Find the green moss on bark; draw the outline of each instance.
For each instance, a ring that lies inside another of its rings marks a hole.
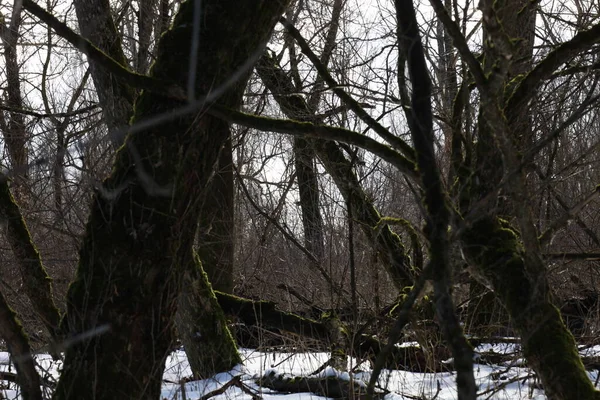
[[[34,244],[20,209],[10,191],[8,184],[8,178],[0,174],[0,218],[6,222],[6,236],[16,259],[19,270],[26,293],[36,311],[52,337],[56,340],[60,318],[60,313],[54,302],[52,288],[52,281],[44,267],[37,249]]]
[[[587,375],[577,350],[575,340],[564,324],[556,307],[552,304],[548,294],[538,289],[527,273],[521,247],[516,232],[510,228],[506,222],[491,215],[481,219],[465,230],[461,238],[464,254],[480,278],[489,284],[506,308],[515,327],[521,336],[524,355],[529,363],[539,375],[547,395],[551,399],[579,400],[584,399],[600,399],[600,394],[595,389]]]
[[[183,279],[184,287],[178,301],[177,326],[187,354],[193,354],[188,359],[194,375],[200,378],[208,378],[216,373],[229,370],[241,362],[235,343],[228,328],[226,319],[209,282],[207,274],[203,271],[201,261],[195,254],[187,261],[193,265],[186,266]],[[189,321],[196,321],[191,325]]]
[[[307,318],[302,317],[295,314],[285,312],[277,309],[275,303],[267,301],[256,301],[220,292],[216,292],[217,299],[225,313],[247,325],[256,325],[281,330],[322,341],[327,341],[329,338],[329,333],[327,328],[323,323]]]
[[[197,251],[202,263],[203,269],[206,273],[213,288],[220,291],[229,293],[233,292],[234,282],[233,276],[234,254],[234,200],[233,163],[231,139],[228,139],[221,151],[215,173],[206,191],[207,195],[200,214],[198,233],[198,246]],[[226,123],[224,128],[228,129]]]

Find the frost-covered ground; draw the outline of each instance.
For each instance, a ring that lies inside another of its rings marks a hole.
[[[250,400],[260,398],[267,400],[295,400],[322,399],[322,397],[309,393],[280,394],[259,386],[257,382],[262,376],[274,374],[287,374],[295,376],[307,376],[320,369],[328,359],[328,353],[298,353],[264,352],[247,349],[242,349],[243,364],[228,372],[219,374],[212,378],[198,381],[185,382],[185,378],[190,376],[191,372],[184,351],[176,351],[168,358],[164,378],[162,393],[162,399],[175,400],[195,400],[226,387],[226,391],[211,398],[217,400]],[[529,369],[520,367],[521,360],[517,359],[509,364],[492,366],[475,364],[475,372],[481,399],[504,399],[508,400],[529,399],[545,399],[543,391],[539,389]],[[393,370],[384,370],[379,380],[379,386],[391,392],[384,399],[389,400],[413,399],[417,398],[456,399],[455,373],[424,374]],[[36,356],[42,374],[46,379],[57,380],[59,365],[47,355]],[[349,360],[349,368],[354,371],[353,376],[355,380],[367,382],[371,376],[367,362],[357,366],[356,360]],[[515,353],[515,345],[504,345],[482,345],[477,348],[475,352]],[[21,399],[14,384],[8,385],[3,381],[2,392],[6,399]],[[0,352],[0,371],[15,371],[9,363],[8,354]],[[326,368],[316,375],[325,376],[337,375],[344,379],[350,379],[347,373],[340,374],[330,368]],[[600,346],[585,350],[586,355],[600,355]],[[592,372],[589,376],[595,383],[598,379],[597,372]]]

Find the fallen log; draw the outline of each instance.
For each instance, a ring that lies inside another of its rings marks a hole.
[[[280,330],[317,340],[327,342],[329,337],[329,333],[325,325],[318,321],[282,311],[277,309],[274,302],[261,300],[256,301],[216,291],[215,292],[218,302],[226,315],[236,318],[239,321],[249,326],[258,326]]]
[[[345,379],[339,375],[319,377],[294,377],[271,372],[257,380],[259,386],[271,389],[281,393],[303,393],[308,392],[329,398],[342,399],[366,399],[366,384],[360,381]],[[375,400],[383,399],[390,391],[379,390],[371,397]]]
[[[275,348],[279,344],[290,345],[289,333],[314,340],[314,345],[319,346],[322,351],[329,351],[332,337],[326,323],[279,310],[273,302],[252,300],[215,291],[217,299],[225,314],[246,326],[234,325],[233,331],[239,344],[244,347],[259,347],[251,344],[260,344]],[[442,363],[445,359],[442,355],[443,346],[439,346],[440,355],[434,357],[436,361],[434,367],[428,368],[423,350],[417,346],[400,347],[396,346],[386,361],[385,368],[405,370],[413,372],[434,372],[449,371],[448,366]],[[367,334],[353,335],[351,333],[347,336],[352,339],[353,354],[359,359],[373,361],[381,352],[385,344],[375,337]]]

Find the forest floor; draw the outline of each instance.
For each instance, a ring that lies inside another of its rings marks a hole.
[[[249,349],[240,349],[244,363],[226,373],[218,374],[210,379],[190,380],[191,372],[184,351],[180,350],[174,351],[168,358],[165,371],[161,399],[174,400],[289,400],[327,399],[325,397],[300,389],[294,390],[289,377],[308,377],[313,382],[331,379],[342,382],[350,382],[350,375],[346,372],[339,373],[330,367],[325,367],[329,358],[329,353],[300,351],[296,352],[260,351]],[[478,399],[516,400],[521,399],[545,399],[544,392],[531,370],[523,366],[523,360],[519,357],[518,344],[481,344],[476,349],[476,361],[480,355],[514,355],[510,361],[496,364],[475,364],[475,375],[479,388]],[[379,379],[377,389],[379,399],[392,400],[438,399],[443,400],[457,398],[454,372],[429,374],[394,370],[384,370]],[[54,362],[49,355],[40,354],[36,357],[41,374],[48,383],[44,394],[50,398],[52,385],[59,377],[60,363]],[[361,393],[370,377],[370,364],[349,358],[348,368],[352,373],[352,386]],[[18,389],[13,382],[0,381],[0,399],[20,399]],[[0,352],[0,372],[14,372],[14,367],[10,364],[8,352]],[[600,355],[600,345],[583,349],[581,354],[588,357]],[[285,391],[271,389],[276,381],[289,383]],[[590,379],[598,385],[598,370],[589,372]]]

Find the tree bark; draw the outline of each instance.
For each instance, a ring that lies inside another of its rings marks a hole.
[[[188,255],[187,263],[193,264],[184,267],[184,285],[178,301],[178,311],[176,315],[178,329],[193,373],[195,377],[205,379],[209,378],[217,372],[230,370],[233,366],[242,362],[235,343],[227,326],[227,321],[212,289],[206,273],[202,270],[200,259],[195,255]],[[195,320],[196,323],[192,325],[187,322]],[[224,335],[227,340],[222,340]]]
[[[438,167],[434,147],[433,116],[431,104],[432,89],[415,10],[412,0],[396,0],[397,36],[399,50],[406,62],[411,84],[410,116],[408,122],[415,151],[422,184],[426,223],[424,233],[429,243],[429,262],[434,288],[436,314],[439,318],[444,336],[452,351],[457,372],[457,393],[460,400],[475,400],[477,390],[473,370],[473,351],[466,339],[457,317],[450,292],[452,276],[450,264],[450,245],[449,240],[450,214],[447,195],[442,182],[441,172]]]
[[[10,25],[6,26],[4,23],[4,17],[0,22],[0,38],[4,46],[4,57],[7,81],[6,85],[7,102],[7,106],[15,110],[23,109],[23,102],[20,87],[20,70],[17,55],[17,43],[19,36],[20,25],[22,20],[21,13],[22,8],[17,0],[15,0],[12,13]],[[23,186],[28,179],[28,150],[27,146],[28,136],[25,123],[24,114],[17,112],[9,112],[10,117],[2,133],[4,137],[13,173],[17,177],[18,193],[17,197],[21,198],[25,189]]]
[[[538,374],[549,399],[600,399],[600,392],[596,391],[583,366],[574,338],[564,325],[558,309],[552,304],[548,293],[540,293],[537,287],[539,282],[532,282],[526,271],[524,252],[514,231],[504,222],[496,217],[484,217],[466,230],[461,238],[464,253],[481,280],[491,286],[508,311],[514,326],[521,337],[523,353],[530,365]]]
[[[230,139],[228,139],[220,151],[219,161],[214,176],[210,181],[210,188],[204,192],[199,222],[199,241],[198,252],[204,268],[214,288],[228,292],[233,291],[233,262],[234,254],[233,203],[234,199],[233,180],[233,165]],[[208,355],[195,352],[197,339],[195,333],[203,329],[204,320],[210,316],[203,316],[203,308],[188,309],[180,308],[178,312],[177,325],[180,334],[195,374],[205,376],[207,369],[200,364]],[[107,26],[100,32],[91,32],[91,39],[97,40],[100,47],[107,47],[113,57],[122,57],[119,37],[110,38],[116,34],[110,13],[95,21],[98,25],[103,21]],[[140,53],[149,43],[149,31],[152,25],[148,25],[149,1],[145,1],[140,10]],[[128,102],[128,97],[131,91],[124,87],[120,91],[109,93],[114,97],[108,103],[102,102],[105,113],[120,104],[124,109]],[[178,302],[182,306],[205,302],[206,298],[192,298],[206,293],[198,290],[188,290],[181,295],[186,298]],[[161,0],[160,20],[155,26],[155,34],[162,32],[168,19],[168,2]],[[108,5],[101,0],[95,0],[91,3],[78,5],[83,13],[95,7],[104,13],[109,13]],[[186,263],[194,269],[185,274],[186,281],[185,285],[202,286],[202,282],[195,282],[188,279],[201,276],[195,271],[196,267],[194,263]],[[127,113],[121,112],[116,116],[110,111],[115,127],[127,123]],[[229,129],[226,124],[214,124],[229,136]],[[106,78],[106,73],[97,68],[99,81]],[[138,53],[138,68],[143,65],[143,59],[147,58],[148,54],[143,57]],[[213,356],[220,346],[207,346]],[[124,85],[123,81],[115,80],[112,84]],[[82,23],[88,23],[85,18]]]
[[[293,143],[296,170],[305,240],[305,246],[318,260],[322,260],[324,256],[324,241],[323,224],[320,210],[318,177],[315,163],[316,159],[315,151],[309,140],[295,136]],[[320,59],[323,66],[328,66],[336,44],[336,39],[339,27],[339,20],[344,4],[344,0],[335,0],[332,5],[332,16]],[[314,121],[322,95],[325,84],[323,77],[317,76],[307,103],[306,110],[298,110],[301,116],[302,111],[308,111],[301,120]],[[297,67],[299,61],[295,60],[292,63],[293,69]],[[296,93],[302,89],[296,85]],[[295,51],[290,56],[295,57]],[[295,46],[292,42],[289,46]]]
[[[234,198],[233,165],[231,134],[220,151],[219,159],[214,175],[209,184],[202,212],[200,216],[198,232],[198,252],[204,269],[213,288],[223,292],[232,293],[234,285],[233,269],[234,265],[234,243],[235,239],[234,222]],[[223,123],[225,129],[229,130],[227,124]]]
[[[9,351],[11,355],[17,371],[17,382],[21,389],[21,394],[24,400],[41,400],[42,398],[40,377],[35,368],[35,364],[27,336],[18,320],[14,311],[10,308],[3,295],[0,292],[0,335],[6,342]]]
[[[133,130],[117,154],[113,172],[96,192],[81,249],[77,275],[68,292],[68,311],[63,327],[72,340],[66,351],[64,367],[55,395],[55,399],[136,399],[159,398],[165,359],[172,343],[174,317],[183,282],[181,277],[193,243],[202,196],[227,136],[223,129],[214,129],[217,122],[202,109],[196,114],[170,118],[169,113],[186,104],[150,91],[144,91],[137,102],[132,126],[150,116],[165,115],[165,120],[142,130]],[[286,4],[278,1],[202,1],[201,37],[215,40],[200,40],[196,76],[196,97],[208,94],[221,87],[225,89],[219,101],[226,106],[235,108],[239,104],[248,73],[243,69],[255,52],[260,50]],[[189,74],[189,41],[193,39],[193,1],[183,3],[170,31],[163,36],[151,74],[155,78],[174,81],[181,87],[186,87]],[[237,82],[226,87],[221,86],[236,73],[239,78]]]
[[[57,339],[60,320],[60,313],[54,302],[52,291],[52,281],[44,267],[37,249],[33,243],[27,226],[19,208],[9,189],[7,176],[0,174],[0,217],[6,224],[6,236],[12,251],[13,251],[22,280],[25,291],[33,306],[53,339]]]
[[[572,335],[562,321],[559,311],[552,303],[552,295],[548,284],[546,267],[542,260],[540,244],[529,206],[526,178],[519,154],[527,149],[532,141],[531,116],[531,105],[522,104],[519,108],[510,108],[510,97],[526,72],[531,69],[535,19],[535,7],[530,3],[520,0],[509,0],[504,5],[488,0],[482,2],[484,35],[486,39],[484,49],[485,59],[484,72],[490,72],[485,87],[480,87],[482,100],[477,151],[476,179],[479,184],[472,187],[472,204],[498,190],[503,178],[510,177],[501,188],[503,196],[497,197],[497,203],[489,205],[473,216],[461,238],[463,250],[477,275],[493,289],[506,308],[516,329],[521,336],[524,355],[539,376],[550,399],[596,399],[600,397],[585,372]],[[502,222],[499,215],[511,215],[518,224],[520,232],[518,236],[507,222]]]
[[[188,171],[181,182],[181,189],[186,192],[177,209],[190,208],[178,217],[181,232],[175,262],[173,266],[182,279],[182,290],[178,297],[178,305],[176,320],[179,336],[185,348],[189,363],[195,376],[207,378],[219,372],[226,371],[241,362],[236,345],[229,332],[225,318],[217,302],[207,275],[203,270],[201,259],[193,254],[193,243],[197,233],[197,221],[214,209],[217,203],[207,209],[203,206],[204,201],[214,201],[214,187],[212,174],[222,155],[222,150],[231,136],[228,123],[218,119],[206,117],[204,122],[206,126],[202,132],[207,137],[198,141],[195,151],[188,153],[183,162],[183,169]],[[244,85],[242,84],[236,90],[234,107],[241,98]],[[197,170],[205,174],[207,181],[199,186],[196,182],[198,179]],[[203,151],[210,147],[217,153],[209,159]],[[212,142],[214,137],[219,138],[220,144]]]
[[[99,101],[102,106],[104,119],[109,131],[109,138],[115,149],[123,143],[125,135],[121,130],[126,127],[132,112],[136,91],[92,60],[89,60],[91,74]],[[123,51],[120,36],[113,20],[109,0],[73,0],[76,12],[81,35],[122,65],[127,66],[128,64]]]
[[[138,50],[136,56],[136,71],[143,74],[147,72],[150,61],[150,41],[152,32],[154,17],[154,11],[156,0],[141,0],[139,3],[139,9],[137,18],[138,32]],[[158,38],[162,32],[155,32],[155,36]]]
[[[305,246],[319,261],[323,260],[324,252],[324,242],[323,225],[320,211],[319,200],[319,188],[316,170],[315,159],[315,152],[309,141],[303,138],[297,137],[293,138],[294,162],[299,192],[300,203],[304,233],[304,240]]]

